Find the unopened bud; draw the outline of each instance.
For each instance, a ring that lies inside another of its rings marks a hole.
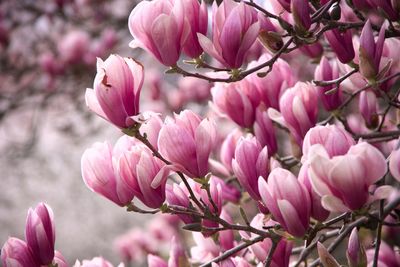
[[[354,228],[352,232],[351,233],[348,243],[348,247],[346,253],[346,254],[348,261],[349,267],[363,267],[367,266],[367,260],[365,251],[359,240],[357,228]]]
[[[269,49],[273,52],[276,52],[281,49],[283,45],[283,41],[282,38],[279,33],[278,33],[271,31],[261,31],[259,34],[259,39],[264,46]]]
[[[318,242],[317,246],[318,254],[320,258],[321,264],[322,262],[323,267],[338,267],[340,266],[338,262],[336,260],[328,251],[322,243]]]
[[[332,6],[329,10],[329,14],[331,19],[334,20],[339,20],[341,17],[341,8],[339,4],[340,3],[337,3],[333,5]]]

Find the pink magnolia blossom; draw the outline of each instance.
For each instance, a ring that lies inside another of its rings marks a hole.
[[[203,50],[198,41],[197,33],[202,33],[200,34],[206,35],[207,32],[208,20],[207,6],[205,0],[200,4],[198,0],[182,0],[184,11],[185,21],[186,27],[188,27],[190,31],[184,44],[183,45],[183,51],[188,57],[195,58],[200,56]]]
[[[113,162],[112,148],[110,144],[106,143],[95,143],[92,147],[88,149],[83,153],[81,161],[81,169],[84,182],[89,189],[105,197],[120,206],[124,206],[130,203],[134,196],[135,192],[125,184],[118,174],[117,169]]]
[[[168,262],[168,267],[174,267],[189,266],[188,257],[185,251],[185,249],[183,245],[181,240],[179,240],[175,235],[172,239],[171,244],[170,254]]]
[[[261,100],[267,108],[271,107],[279,110],[279,100],[286,89],[294,86],[296,80],[291,68],[287,62],[283,59],[279,59],[273,64],[271,72],[264,77],[259,77],[256,73],[249,75],[247,79],[257,90],[260,94]],[[258,65],[268,60],[272,57],[264,54],[260,59],[255,62],[251,62],[248,66],[251,67]]]
[[[256,113],[256,118],[253,129],[254,129],[254,134],[262,146],[264,146],[268,147],[268,151],[270,155],[272,155],[276,153],[278,148],[277,145],[277,141],[274,127],[273,126],[272,122],[268,115],[268,114],[261,105],[257,108]]]
[[[190,249],[191,258],[192,262],[197,263],[202,263],[211,260],[215,257],[219,255],[220,251],[220,246],[210,237],[204,237],[201,233],[197,232],[192,232],[192,235],[194,243],[195,243]]]
[[[156,149],[158,149],[158,136],[161,129],[163,125],[163,121],[162,120],[159,116],[155,115],[153,116],[152,116],[147,120],[141,124],[141,126],[139,130],[141,134],[146,136],[151,145]]]
[[[191,204],[189,197],[189,195],[185,186],[182,181],[179,185],[175,183],[166,185],[166,199],[168,204],[170,205],[179,206],[185,208],[189,208]],[[181,214],[176,215],[186,224],[192,223],[195,221],[193,217],[189,215]]]
[[[268,149],[267,147],[262,147],[255,137],[250,137],[244,138],[242,137],[239,141],[236,148],[235,152],[235,156],[232,162],[232,169],[240,184],[250,195],[253,199],[257,200],[261,200],[261,195],[260,197],[258,178],[266,180],[268,176],[269,172]]]
[[[309,5],[309,1],[305,0],[291,0],[290,7],[293,17],[295,23],[295,27],[298,31],[302,32],[306,32],[310,27],[312,22],[311,21],[311,17],[310,15],[311,11]]]
[[[300,51],[306,55],[311,58],[320,58],[324,51],[322,46],[319,42],[315,42],[315,43],[307,45],[304,45],[299,48]]]
[[[288,267],[291,253],[293,245],[293,243],[286,240],[283,238],[279,241],[274,253],[272,257],[271,267]],[[270,238],[267,238],[262,241],[250,246],[251,251],[258,260],[258,261],[263,262],[267,257],[270,250],[272,246],[272,242]],[[268,227],[272,227],[278,223],[270,219],[266,221],[265,215],[260,213],[255,215],[250,224],[253,227],[257,229],[261,229],[265,226]],[[258,235],[252,233],[250,235],[245,232],[240,232],[241,236],[246,239],[254,238]]]
[[[324,35],[326,39],[329,43],[332,49],[335,53],[341,63],[345,64],[349,62],[354,59],[355,53],[352,40],[352,34],[351,30],[347,30],[343,32],[342,32],[337,29],[331,29],[333,30],[325,31]]]
[[[133,125],[135,121],[134,116],[138,115],[139,111],[139,100],[144,74],[142,65],[130,58],[123,58],[117,55],[110,55],[105,62],[98,58],[97,67],[97,74],[94,81],[93,89],[87,89],[85,96],[87,106],[96,114],[120,128],[127,128]]]
[[[4,267],[13,267],[18,266],[29,267],[27,266],[34,267],[40,267],[42,264],[37,263],[31,250],[28,246],[24,241],[17,238],[10,237],[3,246],[1,250],[1,257],[2,263]]]
[[[369,2],[373,7],[378,9],[381,13],[382,12],[385,17],[392,21],[398,21],[400,17],[400,5],[397,0],[370,0]]]
[[[311,201],[309,193],[304,185],[300,183],[294,175],[287,170],[281,168],[272,169],[267,181],[260,177],[258,183],[260,194],[264,204],[269,210],[277,222],[279,222],[286,231],[294,236],[299,237],[303,236],[308,229],[311,212]]]
[[[220,153],[220,160],[221,162],[229,172],[232,172],[232,160],[234,157],[236,147],[238,142],[243,135],[240,130],[236,129],[235,129],[227,135],[223,142],[221,146]]]
[[[172,66],[178,61],[183,45],[186,41],[189,32],[185,24],[184,6],[181,0],[174,1],[170,0],[157,0],[155,1],[142,1],[136,5],[130,14],[128,24],[131,35],[135,38],[131,43],[131,47],[141,47],[153,55],[158,61],[167,66]]]
[[[366,266],[367,262],[367,260],[365,250],[361,243],[359,239],[359,235],[357,229],[358,228],[354,228],[351,233],[349,239],[346,254],[348,260],[349,266],[350,267]]]
[[[204,177],[208,172],[208,159],[214,145],[216,137],[216,131],[213,122],[207,119],[202,119],[196,114],[189,110],[184,110],[178,116],[176,113],[174,119],[168,119],[160,131],[158,141],[158,147],[161,155],[169,161],[173,163],[175,167],[191,177]]]
[[[375,41],[372,29],[370,20],[367,20],[364,26],[360,36],[359,58],[360,62],[360,72],[365,78],[370,79],[375,79],[379,71],[379,67],[381,59],[385,38],[385,27],[381,27],[377,41]]]
[[[256,40],[258,36],[260,28],[256,10],[242,2],[237,3],[232,0],[225,0],[218,6],[214,1],[213,8],[212,35],[212,41],[202,34],[198,33],[199,42],[205,52],[213,57],[226,67],[233,68],[238,68],[243,64],[247,52]]]
[[[345,130],[335,125],[329,125],[323,126],[319,125],[312,128],[308,131],[304,139],[302,148],[303,154],[302,162],[306,161],[309,151],[312,145],[319,144],[323,146],[330,157],[346,154],[351,146],[355,145],[355,142],[351,135]]]
[[[337,109],[342,103],[342,88],[338,87],[335,92],[329,92],[327,95],[327,92],[335,88],[336,85],[329,85],[327,86],[317,86],[316,90],[321,101],[324,107],[327,111],[331,111]],[[328,58],[322,57],[320,63],[316,68],[314,76],[316,80],[321,81],[328,81],[333,80],[339,78],[339,70],[338,66],[335,61],[329,62]]]
[[[219,232],[219,242],[223,251],[225,251],[233,248],[236,244],[235,240],[234,231],[229,229],[228,230],[224,230]],[[228,209],[222,209],[221,215],[220,216],[221,218],[229,223],[233,224],[234,222],[231,216],[227,210]]]
[[[365,90],[360,93],[359,102],[359,106],[360,112],[364,119],[368,128],[372,128],[372,129],[378,126],[379,121],[379,117],[377,108],[378,106],[378,102],[377,97],[374,91],[370,90]]]
[[[30,247],[35,257],[42,265],[46,265],[50,264],[53,260],[54,256],[55,232],[54,217],[52,209],[44,203],[39,203],[35,209],[29,209],[26,223],[25,234],[28,246]]]
[[[312,187],[312,186],[308,172],[309,172],[309,165],[306,161],[303,165],[300,170],[298,177],[299,182],[303,184],[306,188],[310,195],[311,203],[311,217],[319,221],[324,221],[329,217],[330,213],[329,211],[328,211],[322,206],[321,201],[321,196],[318,195]]]
[[[117,170],[119,176],[123,183],[133,192],[135,197],[136,197],[147,206],[153,208],[159,208],[165,200],[165,184],[168,172],[165,167],[164,169],[165,163],[161,160],[153,156],[152,151],[143,145],[137,145],[132,147],[118,158],[114,159],[118,161]]]
[[[363,206],[377,198],[382,198],[386,196],[390,189],[385,186],[379,187],[375,192],[374,196],[370,196],[369,187],[383,177],[387,170],[385,159],[378,149],[367,143],[363,142],[353,146],[348,150],[347,154],[343,155],[330,157],[323,145],[317,144],[311,147],[308,154],[308,159],[310,163],[310,176],[313,188],[322,198],[322,206],[329,211],[336,212],[355,210],[362,208]]]
[[[210,90],[213,98],[213,102],[220,112],[227,115],[228,117],[240,126],[246,128],[251,128],[255,120],[256,109],[260,102],[260,95],[258,91],[250,82],[246,80],[241,81],[227,84],[223,83],[216,83],[214,87]]]
[[[400,257],[397,252],[397,251],[384,241],[382,241],[381,246],[380,244],[378,259],[377,266],[388,267],[395,267],[400,265]],[[371,267],[373,266],[375,250],[376,249],[372,248],[366,251],[368,265],[366,266]]]
[[[310,83],[297,82],[295,86],[285,91],[279,102],[280,109],[280,113],[273,109],[269,108],[268,113],[271,118],[279,123],[284,125],[288,128],[298,144],[301,145],[304,137],[310,128],[316,124],[317,120],[318,107],[317,102],[318,97],[314,87]]]

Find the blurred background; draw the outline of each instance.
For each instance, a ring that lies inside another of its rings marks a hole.
[[[84,99],[85,88],[92,86],[96,70],[96,57],[106,58],[110,53],[117,53],[123,56],[139,57],[139,54],[128,47],[129,42],[132,38],[127,27],[128,15],[137,2],[130,0],[115,0],[111,1],[91,0],[6,0],[0,2],[0,157],[1,182],[0,207],[0,243],[3,244],[9,236],[23,238],[27,211],[41,201],[48,203],[55,213],[56,231],[56,247],[66,258],[69,264],[73,264],[77,258],[86,259],[101,255],[116,264],[121,261],[112,246],[114,239],[131,227],[140,224],[147,217],[128,214],[125,210],[89,191],[84,184],[80,172],[80,159],[83,151],[93,143],[107,141],[114,143],[121,134],[119,130],[92,114],[86,107]]]

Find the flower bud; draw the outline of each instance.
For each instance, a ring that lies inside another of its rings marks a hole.
[[[198,178],[203,177],[208,173],[208,160],[216,139],[216,132],[214,123],[207,119],[201,120],[199,116],[190,110],[184,110],[179,115],[175,114],[175,118],[167,121],[160,131],[158,141],[158,147],[161,155],[169,161],[173,163],[176,168],[182,171],[189,176]]]
[[[295,29],[301,33],[304,33],[310,28],[311,24],[311,20],[309,2],[306,0],[291,0],[290,7],[295,23]]]
[[[379,71],[379,67],[383,49],[385,38],[385,28],[381,27],[377,41],[375,42],[372,29],[370,20],[367,20],[364,26],[360,36],[359,58],[360,62],[360,72],[365,78],[370,79],[375,79]]]
[[[400,10],[398,1],[394,0],[390,1],[391,0],[371,0],[370,3],[376,8],[383,13],[384,16],[390,20],[394,22],[399,20],[400,16]]]
[[[340,267],[339,263],[336,260],[328,251],[322,243],[318,242],[317,245],[317,249],[319,257],[323,266],[324,267]]]
[[[398,252],[394,250],[397,248],[393,248],[386,243],[386,242],[382,240],[381,243],[379,250],[377,266],[385,266],[389,267],[400,266],[400,257],[398,257]],[[369,267],[373,267],[372,263],[374,262],[375,249],[371,248],[366,251],[368,266]]]
[[[355,54],[353,45],[352,40],[352,35],[351,30],[347,30],[343,32],[342,32],[337,29],[331,29],[333,30],[325,31],[324,35],[326,39],[337,56],[340,62],[344,64],[349,63],[354,58]]]
[[[304,45],[299,48],[299,50],[309,57],[312,58],[320,58],[324,51],[322,46],[319,42],[315,42],[315,43],[308,45]]]
[[[331,19],[335,20],[339,20],[341,17],[341,8],[339,4],[340,3],[336,3],[334,4],[333,4],[329,10],[329,14]]]
[[[125,186],[127,186],[142,203],[151,208],[159,208],[165,200],[165,185],[168,172],[166,172],[165,163],[159,159],[153,156],[152,151],[143,145],[136,145],[123,153],[120,157],[114,157],[118,165],[117,169],[118,171],[118,175],[123,182]]]
[[[173,66],[178,61],[181,52],[182,46],[186,41],[187,35],[184,31],[185,25],[185,17],[184,6],[182,1],[155,0],[157,1],[142,1],[138,4],[135,7],[130,14],[128,24],[130,32],[134,39],[129,46],[134,47],[141,47],[150,53],[161,63],[167,66]]]
[[[367,265],[367,260],[365,251],[362,245],[359,240],[357,228],[354,228],[351,233],[349,239],[346,254],[349,265],[349,267],[366,267]]]
[[[54,217],[53,212],[49,206],[43,203],[39,203],[35,209],[29,209],[27,218],[26,222],[25,235],[28,245],[31,249],[37,261],[41,263],[41,265],[47,265],[51,263],[54,257],[55,231],[54,221]]]
[[[243,137],[243,135],[240,131],[236,129],[227,135],[221,146],[220,153],[220,159],[222,164],[227,168],[229,172],[232,172],[232,160],[234,157],[236,147],[239,140],[242,135]]]
[[[268,151],[270,155],[276,154],[277,150],[277,142],[275,134],[275,130],[273,126],[272,122],[268,115],[268,113],[259,106],[257,109],[256,114],[256,120],[254,124],[254,134],[262,146],[264,146],[268,147]]]
[[[268,151],[267,147],[262,148],[261,144],[257,140],[255,137],[249,138],[251,137],[245,138],[242,137],[239,141],[235,151],[235,156],[232,161],[232,165],[233,171],[239,182],[242,187],[249,193],[251,197],[257,201],[261,199],[258,186],[258,181],[259,177],[266,180],[269,172],[268,159]]]
[[[211,90],[213,101],[215,105],[221,112],[225,114],[232,120],[240,126],[246,128],[251,128],[255,120],[256,107],[260,104],[260,95],[256,88],[247,80],[241,80],[241,81],[233,83],[226,84],[222,83],[216,83],[214,87]]]
[[[97,67],[97,74],[94,81],[93,89],[87,89],[85,96],[87,106],[99,116],[120,128],[127,128],[133,125],[135,121],[134,116],[139,113],[139,100],[144,74],[142,65],[130,58],[123,58],[117,55],[110,55],[105,62],[98,58]]]
[[[10,237],[3,246],[1,250],[1,259],[4,267],[12,267],[16,266],[31,267],[39,267],[42,265],[35,261],[35,259],[31,250],[25,242],[17,238]]]
[[[83,179],[87,187],[91,190],[107,198],[120,206],[124,206],[130,203],[134,197],[134,193],[122,180],[117,173],[113,163],[112,154],[112,147],[107,143],[96,143],[90,148],[85,150],[82,156],[81,163],[81,170]]]
[[[276,248],[272,257],[271,266],[277,266],[288,267],[293,244],[284,238],[282,238],[278,243]],[[272,240],[269,238],[267,238],[262,241],[254,244],[250,246],[250,249],[256,258],[261,262],[262,262],[267,258],[272,246]],[[250,224],[253,227],[257,229],[263,229],[263,227],[272,227],[279,224],[271,219],[266,220],[264,214],[259,213],[255,215]],[[240,232],[241,236],[246,239],[255,238],[257,235],[253,233],[250,235],[244,232]]]
[[[335,88],[335,84],[331,85],[325,86],[317,86],[317,90],[319,98],[321,101],[324,107],[328,111],[334,110],[340,106],[342,102],[342,91],[339,85],[335,92],[327,94],[327,92]],[[338,66],[335,61],[331,63],[323,56],[320,62],[315,71],[315,79],[321,81],[328,81],[333,80],[339,78],[339,70]]]
[[[311,202],[309,194],[307,190],[297,179],[291,172],[281,168],[277,168],[272,170],[266,182],[262,177],[259,178],[258,183],[260,194],[264,204],[269,210],[273,216],[287,232],[296,237],[302,237],[308,229],[310,218],[311,206]]]
[[[304,137],[310,128],[316,124],[317,120],[318,106],[316,105],[317,101],[317,94],[314,87],[310,84],[305,83],[301,82],[297,82],[294,87],[287,90],[283,95],[280,100],[280,110],[283,118],[298,144],[301,145]]]
[[[243,2],[237,3],[232,0],[225,0],[218,6],[214,1],[213,10],[212,33],[212,41],[202,34],[198,33],[199,42],[204,51],[225,66],[231,68],[239,68],[243,63],[249,48],[253,45],[257,38],[259,33],[260,25],[258,21],[258,15],[256,10]]]
[[[261,100],[267,108],[271,107],[279,110],[279,100],[287,88],[294,86],[296,80],[294,75],[290,66],[286,61],[282,59],[278,59],[273,65],[271,70],[266,76],[261,78],[255,73],[248,76],[247,80],[256,88],[260,95]],[[263,55],[256,61],[250,63],[249,68],[260,64],[264,62],[269,60],[271,57],[267,55]]]
[[[360,112],[364,119],[365,119],[367,127],[372,129],[378,126],[379,122],[379,116],[377,113],[377,98],[373,90],[365,90],[360,93],[359,106]]]
[[[267,48],[274,52],[276,52],[284,45],[281,35],[277,32],[276,28],[271,22],[269,18],[260,13],[258,15],[258,19],[260,23],[260,32],[258,37],[262,44]]]
[[[182,243],[174,236],[172,239],[171,243],[170,256],[168,262],[168,267],[179,267],[190,266],[188,260],[188,258],[185,251]]]
[[[167,184],[166,187],[166,195],[167,203],[170,205],[178,206],[186,208],[189,208],[191,204],[190,203],[189,195],[185,186],[182,181],[182,183],[180,184]],[[193,218],[189,215],[182,214],[178,214],[178,216],[185,224],[189,224],[195,222],[194,218]]]
[[[208,21],[207,6],[205,0],[200,4],[198,0],[186,0],[182,1],[184,10],[185,22],[189,27],[189,33],[185,42],[183,45],[183,51],[188,57],[194,58],[198,57],[203,51],[200,45],[198,40],[197,33],[202,33],[200,34],[206,35],[207,31]]]

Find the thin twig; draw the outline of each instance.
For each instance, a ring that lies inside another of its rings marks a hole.
[[[217,263],[222,261],[226,259],[240,251],[252,245],[265,239],[265,237],[263,236],[259,236],[255,238],[254,239],[248,240],[244,242],[233,248],[226,251],[219,256],[213,259],[212,260],[201,265],[199,266],[202,267],[209,267],[213,264],[211,263]]]
[[[264,267],[270,267],[270,266],[272,263],[272,259],[275,251],[280,240],[281,239],[271,239],[272,243],[270,250],[264,264]]]

